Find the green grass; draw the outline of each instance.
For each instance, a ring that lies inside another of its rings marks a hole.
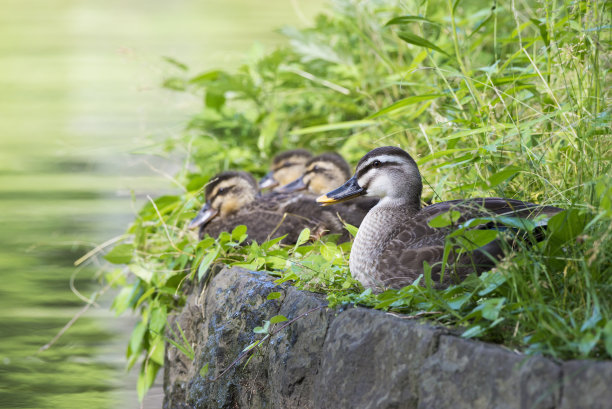
[[[612,355],[612,183],[610,177],[610,52],[610,4],[602,1],[470,2],[433,1],[371,2],[333,1],[331,14],[318,17],[315,27],[303,30],[282,28],[290,44],[271,52],[254,52],[250,61],[235,72],[211,71],[190,78],[179,64],[164,85],[179,92],[188,92],[203,98],[202,110],[194,113],[182,135],[168,139],[165,148],[186,158],[176,179],[182,189],[177,196],[166,196],[146,205],[130,228],[130,241],[110,254],[109,261],[130,264],[131,272],[115,305],[118,310],[137,309],[143,315],[129,351],[133,363],[144,353],[157,369],[161,363],[150,346],[158,344],[161,322],[184,301],[175,295],[187,276],[201,278],[213,261],[265,269],[303,289],[327,292],[330,304],[354,303],[412,314],[424,313],[437,322],[465,328],[464,336],[499,342],[529,353],[541,353],[556,357],[609,359]],[[347,262],[350,244],[338,246],[330,239],[285,249],[272,242],[240,248],[243,230],[198,243],[184,228],[201,202],[201,188],[211,175],[223,169],[243,169],[262,176],[273,153],[300,145],[318,151],[337,150],[354,163],[371,148],[383,145],[399,145],[416,157],[425,181],[424,199],[436,201],[482,196],[505,196],[568,209],[551,220],[543,242],[515,253],[489,272],[442,291],[416,285],[375,295],[365,291],[349,276]]]

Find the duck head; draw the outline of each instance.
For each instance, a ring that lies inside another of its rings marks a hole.
[[[289,183],[302,175],[305,170],[306,163],[312,158],[312,154],[308,151],[304,149],[297,149],[283,152],[274,157],[270,172],[269,172],[260,180],[259,185],[260,189],[272,188],[285,185]]]
[[[310,193],[317,195],[324,193],[341,185],[351,174],[350,167],[346,161],[337,153],[328,152],[318,155],[307,162],[305,171],[300,177],[288,184],[276,190],[283,192],[293,192],[302,190],[306,190]]]
[[[243,207],[248,205],[254,201],[258,194],[258,189],[257,182],[248,172],[229,171],[216,174],[206,186],[205,190],[206,202],[196,216],[190,223],[188,227],[192,229],[205,225],[215,217],[224,218],[236,212]]]
[[[374,149],[364,156],[357,165],[355,173],[348,181],[338,188],[327,193],[317,198],[317,202],[323,205],[328,205],[348,200],[360,196],[377,197],[381,199],[380,204],[391,202],[396,205],[405,205],[420,207],[420,199],[422,191],[422,179],[416,163],[408,153],[397,147],[388,146]]]

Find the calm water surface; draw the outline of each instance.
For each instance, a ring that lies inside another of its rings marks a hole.
[[[321,7],[321,1],[253,0],[164,1],[76,0],[3,0],[0,23],[0,408],[136,408],[135,374],[125,374],[125,347],[133,321],[130,317],[115,318],[107,309],[113,294],[105,294],[49,351],[37,352],[85,305],[69,287],[70,277],[76,274],[73,286],[87,298],[98,288],[93,279],[99,266],[91,264],[77,271],[72,263],[93,247],[123,232],[147,193],[158,194],[172,186],[150,168],[172,172],[172,161],[136,154],[143,147],[155,148],[156,142],[181,130],[184,119],[199,108],[200,101],[158,89],[163,77],[173,69],[159,57],[169,55],[188,64],[194,71],[237,66],[255,40],[267,45],[284,41],[272,31],[283,24],[303,26]],[[145,407],[160,407],[159,396],[153,396]]]

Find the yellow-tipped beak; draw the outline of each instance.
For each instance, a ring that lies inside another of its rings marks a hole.
[[[360,187],[355,176],[354,176],[340,187],[321,196],[316,199],[317,202],[324,206],[346,201],[351,199],[365,194],[367,192],[361,187]]]
[[[320,196],[315,200],[319,203],[324,206],[327,205],[337,203],[338,201],[332,198],[331,198],[324,194]]]

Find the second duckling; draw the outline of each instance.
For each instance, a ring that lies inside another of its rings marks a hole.
[[[344,158],[335,152],[329,152],[315,156],[306,163],[305,170],[302,176],[290,183],[277,189],[280,192],[307,192],[307,194],[314,195],[313,198],[340,186],[351,176],[351,168]],[[341,220],[358,228],[368,211],[379,201],[375,198],[368,198],[362,197],[347,203],[340,203],[330,206],[329,210],[340,216],[336,220],[338,230],[342,228]],[[344,233],[340,240],[341,242],[348,240],[348,233]]]
[[[271,169],[259,182],[259,189],[265,189],[274,188],[285,185],[291,182],[302,175],[305,170],[306,163],[312,158],[312,154],[308,150],[302,149],[283,151],[274,157],[272,162]]]

